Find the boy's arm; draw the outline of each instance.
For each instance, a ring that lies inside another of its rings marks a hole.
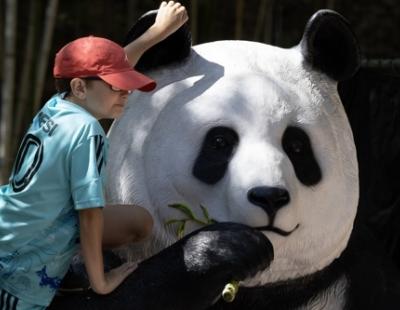
[[[125,278],[135,269],[136,264],[126,263],[112,270],[106,274],[104,272],[104,268],[102,250],[103,220],[103,212],[101,208],[82,209],[79,212],[80,238],[81,242],[81,250],[84,260],[91,287],[97,294],[107,294],[111,292],[122,283]]]
[[[130,63],[135,66],[138,61],[145,51],[154,45],[163,40],[182,26],[188,19],[186,8],[178,2],[170,1],[168,3],[164,1],[161,4],[158,11],[155,22],[148,30],[135,40],[126,46],[124,48]]]

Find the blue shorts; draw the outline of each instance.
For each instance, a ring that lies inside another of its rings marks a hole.
[[[43,310],[47,307],[31,304],[26,302],[12,295],[6,291],[4,290],[0,290],[0,310]]]

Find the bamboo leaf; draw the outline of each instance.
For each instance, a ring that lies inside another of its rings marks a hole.
[[[184,233],[186,221],[181,221],[181,222],[177,229],[177,236],[180,240],[184,235]]]
[[[209,224],[213,222],[210,218],[208,211],[203,205],[200,205],[200,207],[202,211],[202,212],[207,224]]]
[[[185,214],[190,220],[195,220],[195,217],[192,211],[188,206],[181,204],[171,204],[167,206],[178,210]]]
[[[181,219],[171,219],[165,222],[165,226],[171,225],[174,224],[178,224],[178,226],[176,232],[178,238],[182,238],[184,236],[185,232],[186,223],[190,221],[194,222],[203,226],[205,226],[216,222],[211,219],[209,214],[207,210],[204,206],[200,205],[202,211],[203,217],[206,219],[202,220],[197,218],[189,207],[185,205],[180,203],[175,203],[177,204],[171,204],[167,206],[175,209],[178,210],[184,214],[187,218]]]
[[[180,219],[172,219],[167,221],[166,221],[164,225],[167,226],[177,223],[184,221],[186,220]]]

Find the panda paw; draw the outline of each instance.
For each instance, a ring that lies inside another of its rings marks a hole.
[[[233,280],[240,281],[253,276],[258,272],[267,268],[272,261],[274,256],[273,247],[271,243],[264,234],[248,226],[235,223],[217,223],[196,231],[185,237],[184,252],[184,258],[186,267],[189,272],[216,277],[230,281]]]

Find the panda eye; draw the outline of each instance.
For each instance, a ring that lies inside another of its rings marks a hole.
[[[288,126],[285,131],[282,138],[282,147],[285,152],[292,163],[294,169],[297,177],[304,185],[309,186],[317,184],[322,179],[322,172],[314,154],[310,139],[307,133],[302,129],[298,127]]]
[[[289,146],[289,150],[294,154],[299,154],[303,151],[304,147],[304,143],[302,141],[298,140],[295,140],[291,142]]]
[[[235,147],[239,144],[239,136],[235,130],[231,128],[222,126],[218,126],[210,129],[205,136],[199,153],[195,161],[192,172],[193,176],[199,180],[207,184],[215,184],[224,177],[230,161],[235,151]]]
[[[210,142],[211,149],[212,148],[216,150],[225,148],[228,144],[228,143],[222,135],[216,135],[218,136],[214,136],[212,140]]]

